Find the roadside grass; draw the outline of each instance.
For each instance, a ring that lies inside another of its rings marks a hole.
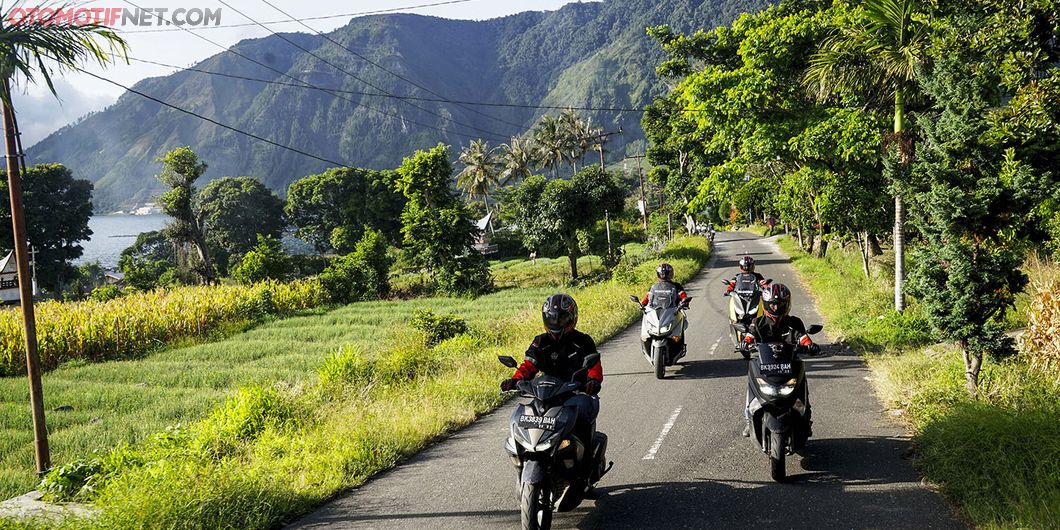
[[[763,224],[756,224],[751,225],[742,227],[740,230],[741,231],[752,233],[764,237],[768,235],[770,230],[769,227]]]
[[[891,278],[886,272],[886,258],[877,263],[873,279],[865,280],[857,254],[833,247],[825,260],[804,254],[789,238],[781,238],[781,245],[816,295],[820,309],[834,334],[867,356],[875,388],[882,401],[906,421],[913,435],[918,470],[953,502],[975,528],[1055,528],[1060,518],[1060,422],[1060,387],[1028,365],[1022,357],[984,365],[980,400],[971,399],[964,389],[963,363],[953,345],[935,343],[926,320],[914,304],[901,315],[885,308],[893,306]],[[1030,275],[1050,274],[1055,268],[1047,265],[1037,271],[1030,267]]]
[[[229,378],[230,390],[216,389],[226,396],[181,417],[185,425],[166,429],[164,421],[157,423],[149,436],[117,445],[81,462],[93,470],[89,481],[52,494],[94,503],[103,513],[92,521],[67,521],[57,526],[42,520],[28,527],[131,528],[274,528],[414,453],[430,441],[468,423],[503,401],[496,383],[510,372],[496,361],[497,354],[519,355],[540,328],[539,302],[552,290],[548,288],[510,289],[474,300],[436,299],[356,304],[325,314],[273,322],[198,352],[178,350],[163,352],[176,358],[218,362],[195,367],[197,372],[239,372],[244,365],[266,364],[267,371],[249,374],[236,392],[238,377]],[[602,342],[638,318],[639,310],[626,297],[651,283],[655,263],[646,261],[633,269],[634,282],[610,281],[568,291],[580,301],[580,328]],[[415,309],[429,307],[437,313],[452,312],[468,320],[472,331],[427,348],[423,335],[405,326]],[[675,241],[661,257],[674,263],[678,278],[688,280],[706,263],[710,250],[702,237]],[[121,369],[110,376],[131,382]],[[84,369],[99,369],[108,365],[90,365]]]

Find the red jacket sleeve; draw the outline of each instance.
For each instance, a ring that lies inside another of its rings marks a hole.
[[[649,293],[645,295],[641,301],[641,305],[643,306],[648,304],[648,303],[650,292]]]
[[[529,380],[533,378],[539,370],[528,358],[518,367],[512,377],[512,379],[521,380]]]
[[[603,382],[603,371],[601,362],[597,361],[595,365],[594,365],[588,370],[587,375],[588,378],[593,379],[599,382]]]

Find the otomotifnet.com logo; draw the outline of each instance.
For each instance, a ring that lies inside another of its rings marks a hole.
[[[9,10],[5,21],[10,25],[29,24],[52,25],[86,25],[93,24],[113,27],[126,26],[215,26],[221,23],[221,8],[185,8],[139,7],[133,8],[111,7],[90,7],[82,5],[62,5],[58,6],[18,7]]]

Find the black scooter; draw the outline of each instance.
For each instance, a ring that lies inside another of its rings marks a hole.
[[[505,449],[519,473],[521,525],[523,530],[548,530],[551,526],[553,511],[566,512],[577,507],[593,487],[611,468],[606,462],[607,435],[595,431],[595,424],[589,426],[588,435],[591,441],[581,439],[575,429],[577,418],[575,409],[563,405],[571,396],[580,391],[582,385],[574,380],[599,360],[599,354],[586,356],[583,368],[568,382],[552,376],[540,376],[532,380],[517,382],[517,392],[531,401],[519,405],[512,414],[510,434],[505,443]],[[518,364],[511,356],[500,356],[499,361],[512,369]]]
[[[752,397],[749,409],[754,436],[764,453],[769,455],[771,476],[774,481],[781,482],[786,479],[785,456],[803,451],[810,434],[809,400],[805,369],[792,339],[787,341],[756,344],[758,356],[749,363],[748,382]],[[806,332],[811,335],[818,333],[824,329],[821,325],[812,325]],[[745,326],[738,324],[744,333],[749,332]]]

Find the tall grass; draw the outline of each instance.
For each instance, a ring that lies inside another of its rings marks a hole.
[[[282,315],[318,306],[324,299],[319,283],[313,279],[290,283],[266,282],[248,286],[225,285],[184,287],[134,294],[104,302],[94,301],[70,302],[44,301],[35,305],[38,342],[41,362],[46,370],[70,361],[98,361],[136,357],[180,339],[207,336],[223,324],[244,320],[258,320],[271,315]],[[22,313],[13,311],[0,311],[0,377],[25,372]]]
[[[914,436],[918,469],[941,490],[976,528],[1056,528],[1060,517],[1060,422],[1060,388],[1021,358],[985,365],[978,400],[973,400],[964,389],[963,363],[953,345],[935,343],[915,300],[902,315],[890,310],[892,278],[880,273],[887,269],[885,260],[875,264],[877,277],[866,281],[856,254],[832,247],[826,260],[810,257],[788,239],[780,242],[819,300],[819,307],[834,330],[838,330],[849,344],[866,353],[873,373],[873,383],[885,404],[906,420]]]
[[[292,385],[290,381],[246,385],[203,418],[184,427],[158,431],[144,441],[104,452],[88,463],[98,472],[80,496],[103,510],[98,520],[74,522],[85,528],[268,528],[278,526],[343,490],[358,485],[373,474],[394,465],[435,438],[469,422],[502,402],[496,383],[510,372],[496,361],[496,354],[518,354],[540,329],[539,303],[551,290],[541,289],[510,289],[472,301],[454,301],[441,310],[466,318],[472,330],[431,347],[417,332],[392,324],[396,333],[385,339],[335,348],[316,363],[317,374]],[[631,282],[611,281],[568,291],[580,302],[579,328],[602,341],[636,320],[639,312],[627,299],[628,294],[645,289],[654,277],[652,263],[637,265]],[[704,239],[686,239],[673,243],[662,258],[674,263],[678,278],[688,280],[705,264],[709,252]],[[413,302],[376,303],[377,311],[395,305],[415,308],[439,304],[432,299]],[[312,318],[325,321],[330,314]]]

